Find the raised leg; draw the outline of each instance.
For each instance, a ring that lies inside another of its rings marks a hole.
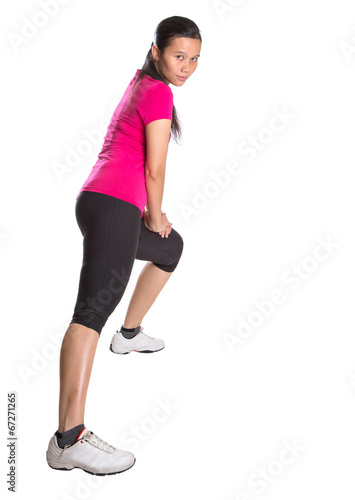
[[[173,272],[168,272],[161,269],[156,266],[151,262],[147,262],[143,268],[139,276],[133,293],[129,305],[124,322],[123,327],[128,328],[134,328],[140,325],[144,317],[154,302],[171,275]]]

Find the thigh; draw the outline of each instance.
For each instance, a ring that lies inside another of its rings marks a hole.
[[[177,265],[181,256],[183,248],[183,240],[179,233],[173,228],[167,238],[163,238],[158,234],[147,229],[144,223],[144,219],[142,216],[140,223],[140,233],[136,258],[139,260],[151,261],[160,268],[168,272],[173,271]]]
[[[83,236],[83,265],[89,266],[92,272],[88,277],[90,281],[90,288],[100,289],[104,286],[113,270],[120,268],[120,272],[124,275],[130,272],[136,254],[140,230],[139,221],[139,209],[134,205],[120,199],[100,193],[85,191],[81,193],[82,198],[77,200],[76,213],[77,221]]]
[[[85,191],[80,194],[76,204],[76,216],[79,227],[83,235],[83,258],[80,276],[77,301],[75,309],[78,322],[84,322],[78,317],[86,315],[95,325],[102,327],[121,299],[129,279],[136,255],[140,230],[140,210],[134,205],[114,197],[95,192]],[[85,325],[90,326],[87,318]]]

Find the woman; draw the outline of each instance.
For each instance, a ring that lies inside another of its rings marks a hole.
[[[120,301],[127,285],[135,259],[148,261],[139,276],[122,328],[113,335],[110,348],[113,353],[124,354],[134,351],[150,353],[164,349],[164,342],[143,333],[142,320],[176,267],[182,254],[183,240],[161,210],[164,184],[166,159],[171,132],[175,139],[182,134],[173,101],[173,95],[169,85],[182,86],[196,69],[202,42],[200,31],[194,22],[184,17],[174,16],[160,22],[155,31],[155,39],[141,69],[136,71],[112,117],[97,161],[77,196],[75,210],[77,222],[83,235],[83,259],[77,299],[72,319],[63,339],[60,357],[59,427],[49,442],[46,461],[54,469],[69,470],[80,468],[86,472],[99,475],[114,474],[129,469],[135,462],[134,454],[109,445],[84,426],[84,412],[87,390],[98,340],[105,323]]]

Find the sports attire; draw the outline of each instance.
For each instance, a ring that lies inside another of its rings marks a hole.
[[[168,85],[145,74],[143,80],[134,88],[134,99],[130,102],[130,96],[133,85],[140,71],[138,70],[129,84],[120,102],[116,108],[110,121],[103,145],[97,161],[79,192],[84,191],[94,191],[115,197],[133,204],[139,208],[142,216],[147,199],[144,170],[146,153],[145,126],[154,120],[165,119],[172,120],[173,98],[173,93]]]
[[[71,322],[81,324],[97,331],[99,335],[108,318],[120,301],[128,282],[135,259],[150,261],[165,272],[172,272],[176,267],[183,251],[183,241],[178,232],[173,229],[166,239],[147,229],[144,223],[143,213],[147,198],[145,179],[145,167],[146,149],[145,126],[152,121],[162,119],[172,119],[173,95],[169,86],[147,75],[139,82],[131,95],[132,87],[140,70],[138,70],[129,84],[113,114],[97,161],[77,195],[75,207],[76,220],[83,237],[83,258],[77,298]],[[79,468],[89,473],[99,475],[114,474],[127,470],[135,464],[135,457],[131,452],[120,450],[108,444],[85,427],[83,423],[62,433],[56,432],[50,440],[46,456],[49,466],[55,469],[68,470]],[[111,341],[110,350],[117,354],[126,354],[132,351],[145,352],[154,352],[164,348],[164,341],[146,336],[141,325],[131,329],[125,329],[122,324],[121,331],[116,331]]]
[[[51,468],[59,470],[71,470],[78,468],[94,475],[108,475],[120,473],[132,467],[135,462],[135,457],[133,453],[115,448],[100,438],[90,430],[85,427],[72,445],[66,445],[62,448],[58,446],[57,438],[54,434],[49,443],[46,455],[47,463]]]
[[[77,195],[75,210],[76,219],[83,237],[83,259],[77,298],[71,322],[81,324],[95,330],[100,334],[108,318],[120,301],[127,285],[135,259],[153,262],[158,267],[167,272],[174,271],[180,259],[183,248],[183,241],[179,233],[172,228],[168,238],[163,238],[158,234],[147,229],[144,223],[143,213],[147,198],[144,172],[146,153],[145,125],[157,119],[172,119],[173,95],[168,85],[147,75],[138,83],[130,100],[132,87],[139,73],[139,68],[123,95],[111,118],[101,151],[97,161]]]

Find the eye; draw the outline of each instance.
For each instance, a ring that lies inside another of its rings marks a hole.
[[[194,61],[198,61],[196,60],[199,58],[195,57],[191,59]],[[183,55],[178,55],[175,57],[180,58],[180,57],[183,58]]]

